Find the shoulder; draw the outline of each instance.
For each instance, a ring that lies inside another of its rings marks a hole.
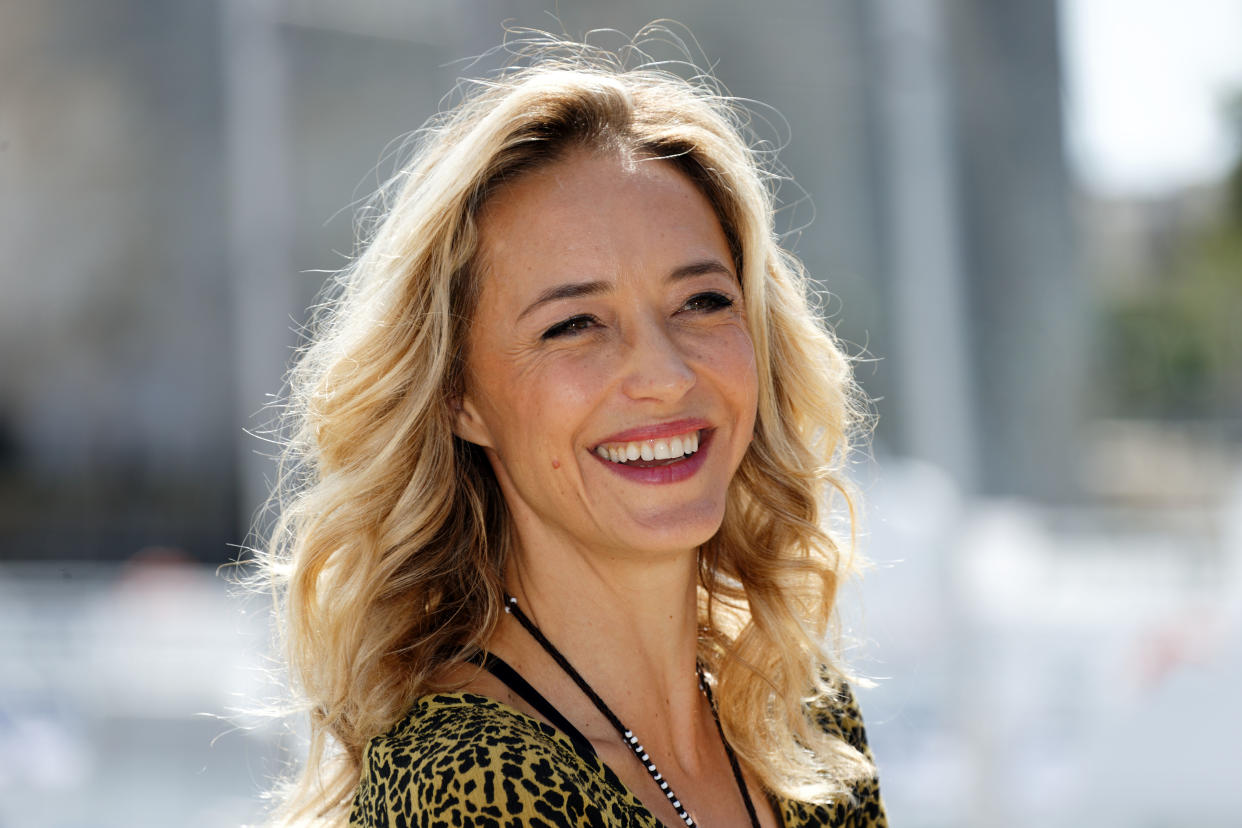
[[[368,744],[350,818],[350,826],[416,825],[420,815],[434,814],[438,820],[479,825],[524,824],[523,818],[538,817],[548,824],[571,826],[597,824],[608,801],[592,796],[603,780],[598,763],[578,754],[570,741],[556,730],[486,697],[459,693],[426,696],[418,700],[410,712],[389,731]]]
[[[788,801],[782,802],[783,823],[790,828],[799,828],[813,826],[847,826],[851,828],[886,828],[887,821],[876,774],[857,780],[850,786],[849,795],[828,806]],[[862,714],[856,698],[848,684],[843,682],[838,685],[836,693],[810,709],[816,721],[827,733],[836,737],[872,762],[873,758],[868,743]]]
[[[872,758],[868,743],[862,714],[856,698],[848,683],[842,682],[837,686],[835,695],[828,698],[822,703],[812,708],[815,718],[826,731],[836,736],[871,760]]]

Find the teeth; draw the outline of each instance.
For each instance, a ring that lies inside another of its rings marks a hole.
[[[699,433],[697,431],[669,438],[598,446],[595,451],[602,458],[618,464],[642,459],[647,461],[656,460],[674,459],[697,452],[699,445]]]

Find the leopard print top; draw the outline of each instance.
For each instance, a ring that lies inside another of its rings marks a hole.
[[[467,692],[423,696],[389,732],[372,740],[364,753],[362,777],[349,815],[351,828],[475,827],[482,828],[553,826],[571,828],[660,828],[661,823],[623,784],[612,770],[595,756],[585,756],[563,732],[497,701]],[[842,802],[826,807],[776,799],[772,802],[785,828],[885,828],[887,822],[876,778],[855,786],[853,803]],[[824,727],[870,757],[861,716],[851,693],[845,688],[840,707],[821,717]]]

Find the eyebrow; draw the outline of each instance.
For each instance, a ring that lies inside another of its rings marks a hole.
[[[598,281],[572,282],[553,286],[542,291],[535,300],[519,314],[518,321],[542,306],[555,301],[604,294],[613,290],[610,282]],[[716,273],[736,279],[732,270],[716,259],[706,259],[681,266],[670,272],[665,281],[670,283],[697,276]]]

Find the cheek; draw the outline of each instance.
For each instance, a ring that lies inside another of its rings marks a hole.
[[[743,328],[737,327],[730,330],[729,335],[718,338],[708,357],[712,371],[725,399],[735,414],[736,434],[740,451],[744,451],[751,440],[758,413],[759,383],[754,349],[749,333]]]
[[[753,345],[748,332],[739,325],[730,325],[713,331],[710,338],[704,339],[697,351],[696,356],[700,363],[714,375],[723,379],[727,388],[737,392],[738,397],[755,399],[757,395],[757,370]]]
[[[607,388],[614,369],[608,349],[585,349],[580,353],[566,353],[550,359],[537,376],[529,378],[541,391],[540,395],[548,410],[548,415],[555,418],[564,417],[566,413],[582,411],[596,405]]]
[[[600,359],[581,356],[559,355],[516,371],[498,372],[488,378],[494,391],[489,400],[489,417],[498,436],[498,449],[503,456],[513,456],[530,451],[537,451],[551,462],[565,461],[564,453],[573,449],[588,415],[597,405],[606,386],[607,368]]]

